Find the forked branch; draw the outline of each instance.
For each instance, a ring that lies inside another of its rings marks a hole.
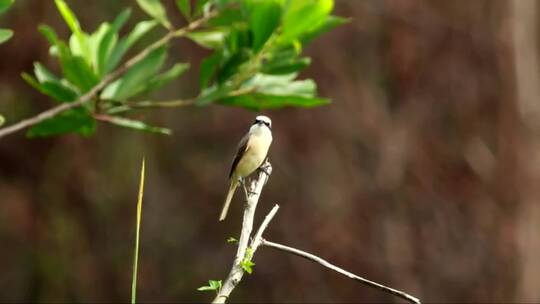
[[[241,280],[244,274],[245,270],[242,266],[242,262],[246,259],[250,262],[257,249],[261,246],[265,246],[273,248],[305,258],[348,277],[363,284],[386,292],[401,298],[412,303],[421,303],[419,299],[402,291],[394,289],[361,277],[334,265],[323,259],[310,253],[276,243],[268,241],[263,238],[263,234],[280,207],[276,204],[265,218],[250,243],[250,238],[253,228],[253,223],[255,212],[260,195],[264,186],[269,178],[272,168],[268,160],[261,168],[256,179],[251,182],[247,190],[243,221],[237,252],[230,271],[222,286],[218,292],[212,303],[225,303],[232,292]]]

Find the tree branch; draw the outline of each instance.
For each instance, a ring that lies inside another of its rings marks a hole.
[[[205,16],[188,24],[188,25],[180,29],[168,32],[167,34],[128,60],[116,70],[104,76],[102,80],[86,93],[73,102],[69,103],[64,103],[43,112],[33,117],[25,119],[14,124],[0,129],[0,138],[26,128],[37,124],[47,119],[53,118],[57,115],[70,109],[84,105],[94,99],[100,91],[119,77],[136,64],[145,58],[151,52],[166,44],[174,38],[181,37],[206,23],[210,19],[217,15],[219,11],[212,11]]]
[[[271,164],[267,161],[261,166],[262,170],[259,170],[258,177],[252,181],[246,194],[246,203],[245,203],[243,220],[240,237],[238,243],[238,248],[230,271],[225,281],[212,303],[225,303],[230,294],[241,280],[244,274],[244,270],[241,265],[241,263],[246,256],[250,236],[252,231],[255,212],[258,201],[263,188],[269,178],[272,170]],[[267,217],[259,229],[260,235],[262,233],[277,210],[275,206],[272,212]]]
[[[361,277],[354,274],[334,265],[323,259],[310,253],[303,251],[290,247],[262,239],[261,241],[261,245],[277,249],[309,260],[319,264],[325,267],[335,271],[352,279],[360,282],[368,286],[373,287],[378,289],[392,294],[410,302],[419,304],[421,303],[419,299],[402,291],[397,290],[375,282]]]

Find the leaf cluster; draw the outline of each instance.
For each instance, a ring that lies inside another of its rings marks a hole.
[[[251,110],[272,109],[288,106],[312,107],[327,104],[329,100],[317,97],[315,82],[310,79],[298,80],[298,73],[310,64],[311,59],[302,55],[302,49],[316,37],[334,27],[346,21],[342,18],[331,15],[334,0],[175,0],[176,8],[189,23],[214,13],[215,17],[211,18],[201,26],[181,33],[197,44],[213,52],[203,60],[199,68],[199,80],[200,92],[187,103],[203,106],[215,103],[246,108]],[[125,9],[111,22],[104,22],[93,32],[84,31],[75,14],[64,0],[55,0],[55,4],[71,33],[66,41],[62,40],[50,26],[40,25],[39,30],[50,44],[50,55],[58,59],[61,75],[57,75],[38,62],[34,63],[34,74],[22,73],[23,79],[36,89],[59,103],[68,103],[76,101],[103,81],[125,61],[125,56],[134,47],[148,48],[144,38],[152,31],[164,30],[170,34],[178,32],[167,16],[167,11],[159,0],[137,0],[138,6],[152,18],[139,22],[129,30],[123,30],[131,14],[131,9]],[[31,136],[47,136],[68,133],[87,135],[94,134],[97,119],[123,127],[164,134],[171,133],[167,129],[150,126],[143,122],[120,116],[138,107],[164,106],[164,102],[140,101],[148,95],[180,77],[190,67],[189,63],[181,62],[166,66],[168,51],[166,45],[149,51],[144,58],[131,66],[117,79],[107,84],[91,102],[65,112],[32,127],[27,134]]]

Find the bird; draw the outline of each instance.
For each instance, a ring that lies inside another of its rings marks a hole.
[[[267,158],[269,148],[272,142],[272,123],[270,118],[264,115],[260,115],[256,117],[247,134],[245,134],[239,142],[237,152],[232,164],[229,174],[229,180],[230,184],[220,216],[218,221],[222,221],[226,218],[231,201],[238,186],[244,179],[260,167]]]

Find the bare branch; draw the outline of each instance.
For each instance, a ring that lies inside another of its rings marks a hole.
[[[261,241],[261,245],[277,249],[285,252],[290,253],[309,260],[319,264],[325,267],[335,271],[352,279],[360,282],[368,286],[376,288],[392,294],[406,300],[410,302],[419,304],[421,303],[419,299],[406,293],[386,286],[361,277],[354,274],[334,265],[323,259],[310,253],[297,249],[262,239]]]
[[[267,227],[277,212],[280,206],[276,204],[272,209],[267,215],[263,221],[257,232],[252,240],[251,247],[254,254],[257,249],[260,245],[261,245],[263,240],[262,236]]]
[[[241,263],[245,257],[248,248],[249,240],[252,231],[255,212],[258,201],[263,188],[267,181],[272,170],[271,164],[267,161],[260,167],[264,170],[259,171],[258,176],[250,185],[248,190],[244,212],[241,234],[239,239],[237,252],[230,271],[224,283],[212,303],[225,303],[230,294],[241,280],[244,274],[244,270],[241,266]],[[265,221],[267,225],[271,218],[266,217]],[[261,228],[265,229],[261,226],[260,230],[262,234]]]
[[[169,32],[163,37],[144,49],[126,62],[116,70],[107,75],[96,85],[86,93],[73,102],[69,103],[65,103],[45,111],[33,117],[25,119],[14,124],[0,129],[0,138],[26,128],[37,124],[47,119],[52,118],[61,113],[73,108],[81,106],[93,100],[100,91],[119,77],[136,64],[145,58],[151,52],[166,44],[174,38],[183,36],[206,23],[210,19],[217,15],[218,11],[214,11],[201,18],[188,24],[187,26],[177,30]]]

